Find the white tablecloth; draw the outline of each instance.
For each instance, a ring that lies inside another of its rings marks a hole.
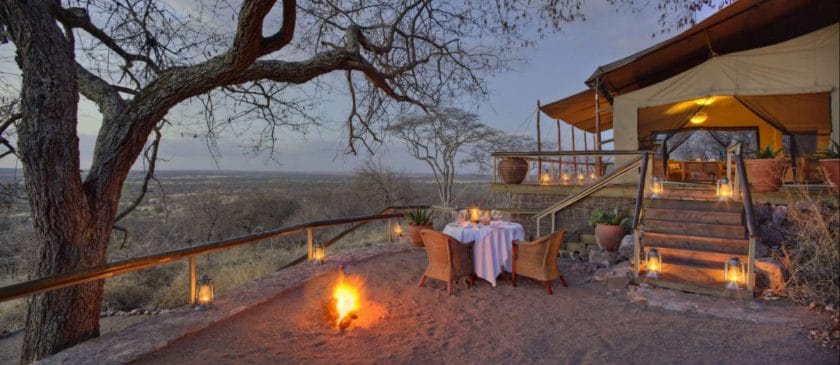
[[[494,222],[489,226],[469,224],[459,225],[455,223],[449,223],[442,232],[463,242],[475,241],[473,251],[475,272],[477,276],[488,281],[495,287],[497,277],[503,270],[512,271],[512,240],[524,240],[524,230],[520,224],[508,222]]]

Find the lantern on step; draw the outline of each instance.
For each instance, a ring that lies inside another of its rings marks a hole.
[[[747,276],[746,265],[738,257],[732,257],[725,263],[724,270],[724,278],[727,289],[738,290],[743,289],[745,285]]]
[[[720,202],[727,202],[732,196],[732,188],[729,182],[728,178],[724,177],[717,181],[716,194],[717,197]]]
[[[657,176],[652,176],[650,184],[650,199],[656,199],[660,198],[664,190],[664,187],[661,178]]]
[[[646,265],[646,277],[653,279],[657,279],[659,275],[662,271],[662,259],[659,253],[656,249],[651,249],[647,251],[645,263]]]
[[[326,255],[325,246],[320,242],[316,242],[313,244],[313,248],[312,261],[317,264],[323,264],[325,260]]]
[[[214,295],[213,280],[208,277],[205,273],[200,279],[196,281],[196,289],[194,301],[195,305],[195,310],[204,311],[213,307]]]

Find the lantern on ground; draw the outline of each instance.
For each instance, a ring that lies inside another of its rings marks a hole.
[[[402,237],[403,233],[403,229],[401,225],[399,224],[397,224],[394,228],[394,235],[397,237]]]
[[[205,273],[200,279],[196,281],[196,291],[194,301],[196,310],[203,311],[212,308],[214,297],[213,281]]]
[[[724,177],[717,181],[716,194],[717,197],[720,202],[727,202],[732,196],[732,188],[729,182],[728,178]]]
[[[653,176],[651,180],[650,187],[650,194],[651,192],[650,198],[652,199],[656,199],[660,197],[664,190],[664,187],[661,178],[657,176]]]
[[[323,264],[325,260],[326,255],[325,246],[320,242],[315,242],[313,245],[313,254],[312,261],[317,264]]]
[[[738,257],[732,257],[725,263],[724,270],[724,278],[727,289],[738,290],[742,289],[745,284],[747,275],[746,270],[746,266]]]
[[[646,258],[646,277],[654,279],[657,279],[659,275],[662,271],[662,259],[660,255],[656,249],[651,249],[647,251]]]

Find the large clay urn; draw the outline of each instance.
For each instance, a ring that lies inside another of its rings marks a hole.
[[[502,181],[506,184],[519,184],[523,182],[528,172],[528,163],[525,159],[519,158],[505,158],[498,163],[498,171]]]
[[[610,252],[616,252],[620,245],[621,241],[625,234],[625,227],[619,225],[601,224],[597,224],[594,231],[596,242],[602,250]]]
[[[840,191],[840,159],[835,158],[833,159],[820,159],[820,165],[822,170],[825,177],[824,179],[826,184],[832,186],[832,191],[836,193]]]
[[[413,246],[418,247],[425,247],[420,233],[422,230],[429,229],[429,230],[433,229],[433,224],[428,224],[426,225],[408,225],[407,229],[409,240]]]
[[[781,177],[783,161],[779,159],[749,159],[744,162],[751,191],[756,192],[777,192],[782,183]]]

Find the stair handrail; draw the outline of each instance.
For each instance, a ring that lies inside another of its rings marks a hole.
[[[727,149],[727,176],[731,177],[731,163],[730,156],[734,156],[736,165],[736,176],[738,183],[733,185],[737,186],[741,194],[733,194],[734,197],[740,196],[743,204],[746,223],[749,237],[747,290],[752,291],[754,287],[755,255],[755,247],[758,240],[758,231],[756,226],[754,209],[747,175],[743,155],[743,145],[740,141],[730,145]]]

